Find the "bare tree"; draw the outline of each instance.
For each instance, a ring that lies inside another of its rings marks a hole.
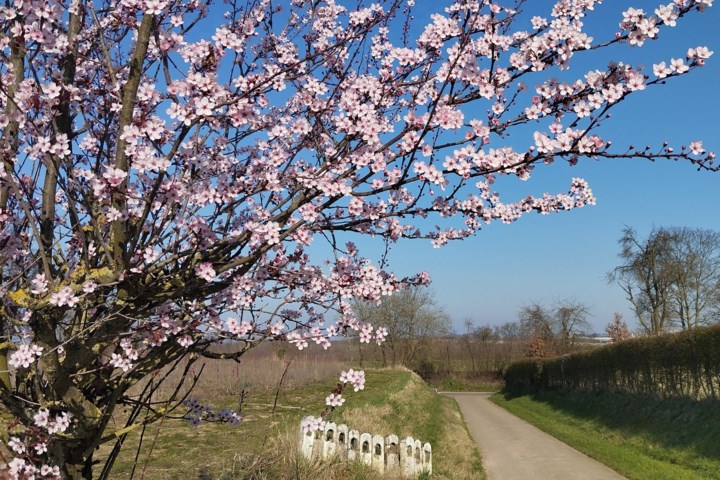
[[[381,346],[384,363],[401,364],[412,366],[418,362],[421,351],[428,348],[432,338],[447,335],[450,331],[450,319],[442,307],[438,305],[432,291],[424,287],[413,287],[396,293],[386,299],[379,305],[368,303],[357,302],[353,305],[357,316],[360,321],[387,328],[387,340]]]
[[[620,240],[622,264],[609,275],[610,280],[615,281],[623,288],[645,333],[652,335],[660,334],[674,324],[686,329],[715,322],[720,318],[720,233],[709,230],[683,227],[654,228],[644,241],[639,239],[633,229],[626,227]]]
[[[672,293],[673,308],[677,319],[683,329],[688,329],[711,323],[717,322],[720,316],[720,233],[711,230],[686,228],[670,228],[669,231],[672,235],[671,253],[676,272],[675,283]]]
[[[484,366],[486,370],[491,368],[491,345],[494,345],[500,338],[497,333],[497,329],[489,326],[480,326],[474,330],[473,337],[480,342],[483,354]]]
[[[590,325],[587,319],[589,315],[589,307],[575,299],[561,300],[555,305],[553,314],[556,333],[559,339],[564,346],[569,346],[575,342],[577,336],[588,333],[590,329]]]
[[[617,282],[624,291],[642,328],[647,335],[657,335],[663,333],[670,325],[674,316],[673,300],[673,289],[678,277],[678,271],[673,252],[674,233],[663,229],[654,229],[645,241],[639,239],[634,229],[626,227],[619,241],[621,249],[619,256],[623,262],[608,275],[609,282]]]
[[[569,300],[558,299],[552,306],[547,307],[536,301],[521,308],[519,315],[521,331],[530,339],[531,352],[532,356],[546,356],[565,351],[574,343],[577,336],[588,331],[590,326],[587,320],[589,313],[589,307],[575,299]]]
[[[495,336],[502,341],[507,342],[512,342],[521,339],[522,335],[520,324],[517,322],[507,322],[493,327],[494,333]]]
[[[521,307],[519,315],[520,325],[520,329],[524,336],[531,338],[539,338],[548,341],[552,341],[555,336],[553,325],[554,321],[553,314],[549,309],[537,302]]]
[[[474,331],[474,320],[470,317],[464,318],[464,325],[466,329],[464,336],[465,343],[471,362],[472,373],[476,371],[475,351],[474,351],[472,338]]]

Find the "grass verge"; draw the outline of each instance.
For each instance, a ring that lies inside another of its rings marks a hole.
[[[607,465],[632,480],[687,480],[720,479],[720,443],[717,438],[720,431],[720,405],[716,402],[681,399],[659,399],[623,394],[597,394],[585,392],[543,391],[534,393],[500,393],[491,397],[495,403],[569,445]]]
[[[170,420],[147,427],[139,450],[140,432],[133,433],[129,438],[113,470],[112,479],[130,479],[135,468],[134,479],[222,480],[251,479],[376,480],[379,476],[362,465],[336,462],[310,463],[298,457],[297,450],[299,423],[302,417],[319,413],[333,384],[330,380],[280,392],[274,412],[273,407],[275,391],[259,391],[250,396],[244,408],[245,420],[237,427],[215,424],[192,427],[182,421]],[[329,420],[348,424],[351,428],[383,435],[412,436],[433,444],[433,479],[484,479],[480,457],[466,429],[456,403],[451,399],[437,396],[419,377],[407,370],[368,370],[365,390],[348,394],[346,404],[331,414]],[[215,406],[231,406],[235,399],[231,396],[213,398]],[[99,458],[107,454],[107,449],[101,449]]]

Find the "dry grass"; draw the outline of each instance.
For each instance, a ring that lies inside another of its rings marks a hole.
[[[274,391],[261,389],[250,395],[245,411],[246,419],[239,427],[211,424],[194,428],[182,422],[168,420],[163,424],[150,426],[145,433],[145,439],[139,451],[134,478],[131,474],[140,437],[138,432],[132,433],[113,471],[112,479],[181,480],[292,479],[323,480],[378,480],[377,475],[361,465],[335,462],[310,463],[298,457],[297,448],[299,421],[303,416],[318,413],[335,378],[335,373],[330,380],[280,392],[277,409],[272,410]],[[432,479],[484,479],[480,459],[453,400],[437,396],[417,376],[406,370],[374,370],[367,373],[366,390],[349,394],[346,406],[333,413],[330,420],[347,423],[355,428],[385,435],[392,433],[402,436],[410,435],[433,444],[435,473]],[[233,402],[233,397],[215,397],[217,404]],[[98,457],[108,453],[105,447]]]
[[[212,402],[219,398],[236,396],[242,391],[255,392],[277,390],[279,385],[284,389],[292,389],[336,377],[351,364],[346,351],[340,348],[326,352],[318,347],[313,347],[300,351],[285,344],[263,344],[245,354],[239,362],[230,360],[200,359],[191,367],[190,375],[201,373],[192,393],[202,401]],[[162,378],[162,384],[154,396],[154,400],[159,401],[166,399],[183,379],[182,373],[185,363],[181,362],[173,371],[167,368],[152,377],[156,382]],[[139,392],[150,378],[140,382],[130,392]],[[187,381],[180,390],[180,395],[187,393],[191,386]]]

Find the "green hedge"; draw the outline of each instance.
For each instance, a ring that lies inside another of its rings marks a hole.
[[[660,336],[630,339],[585,352],[572,354],[552,359],[519,361],[512,364],[504,371],[507,388],[551,389],[556,388],[603,392],[611,391],[667,397],[711,398],[720,399],[720,324],[716,326]]]

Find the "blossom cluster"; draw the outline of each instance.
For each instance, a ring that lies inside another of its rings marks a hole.
[[[51,415],[49,410],[41,407],[33,417],[35,425],[38,427],[46,429],[49,434],[64,433],[69,427],[71,423],[72,414],[68,412],[62,412],[53,416]]]
[[[343,396],[343,392],[348,384],[357,392],[365,388],[365,376],[364,371],[357,371],[353,369],[349,369],[349,370],[341,372],[340,378],[340,382],[336,388],[326,397],[325,403],[331,410],[341,406],[345,403],[345,399]],[[307,428],[316,428],[319,422],[313,422],[312,424],[307,426]]]
[[[33,416],[33,425],[25,427],[20,434],[16,428],[12,429],[14,433],[10,436],[7,446],[14,456],[5,467],[10,480],[26,480],[39,479],[58,480],[62,478],[60,469],[57,465],[53,465],[53,461],[50,457],[49,451],[52,443],[59,441],[58,434],[66,434],[69,430],[72,420],[72,415],[68,412],[51,412],[49,409],[42,407]]]
[[[7,465],[7,472],[10,480],[42,479],[57,480],[61,480],[60,470],[58,466],[56,465],[41,464],[39,467],[20,456],[15,456]]]
[[[133,362],[138,360],[139,356],[138,352],[130,340],[126,338],[120,341],[120,347],[123,353],[112,353],[109,363],[112,367],[120,369],[124,372],[127,372],[133,368]]]
[[[353,369],[349,369],[349,370],[341,372],[340,378],[340,382],[344,384],[349,383],[353,388],[355,392],[359,391],[364,389],[365,383],[365,375],[364,371],[357,371]]]
[[[42,354],[43,348],[35,344],[27,345],[23,344],[18,346],[17,350],[12,353],[9,357],[8,362],[9,365],[16,368],[29,368]]]

